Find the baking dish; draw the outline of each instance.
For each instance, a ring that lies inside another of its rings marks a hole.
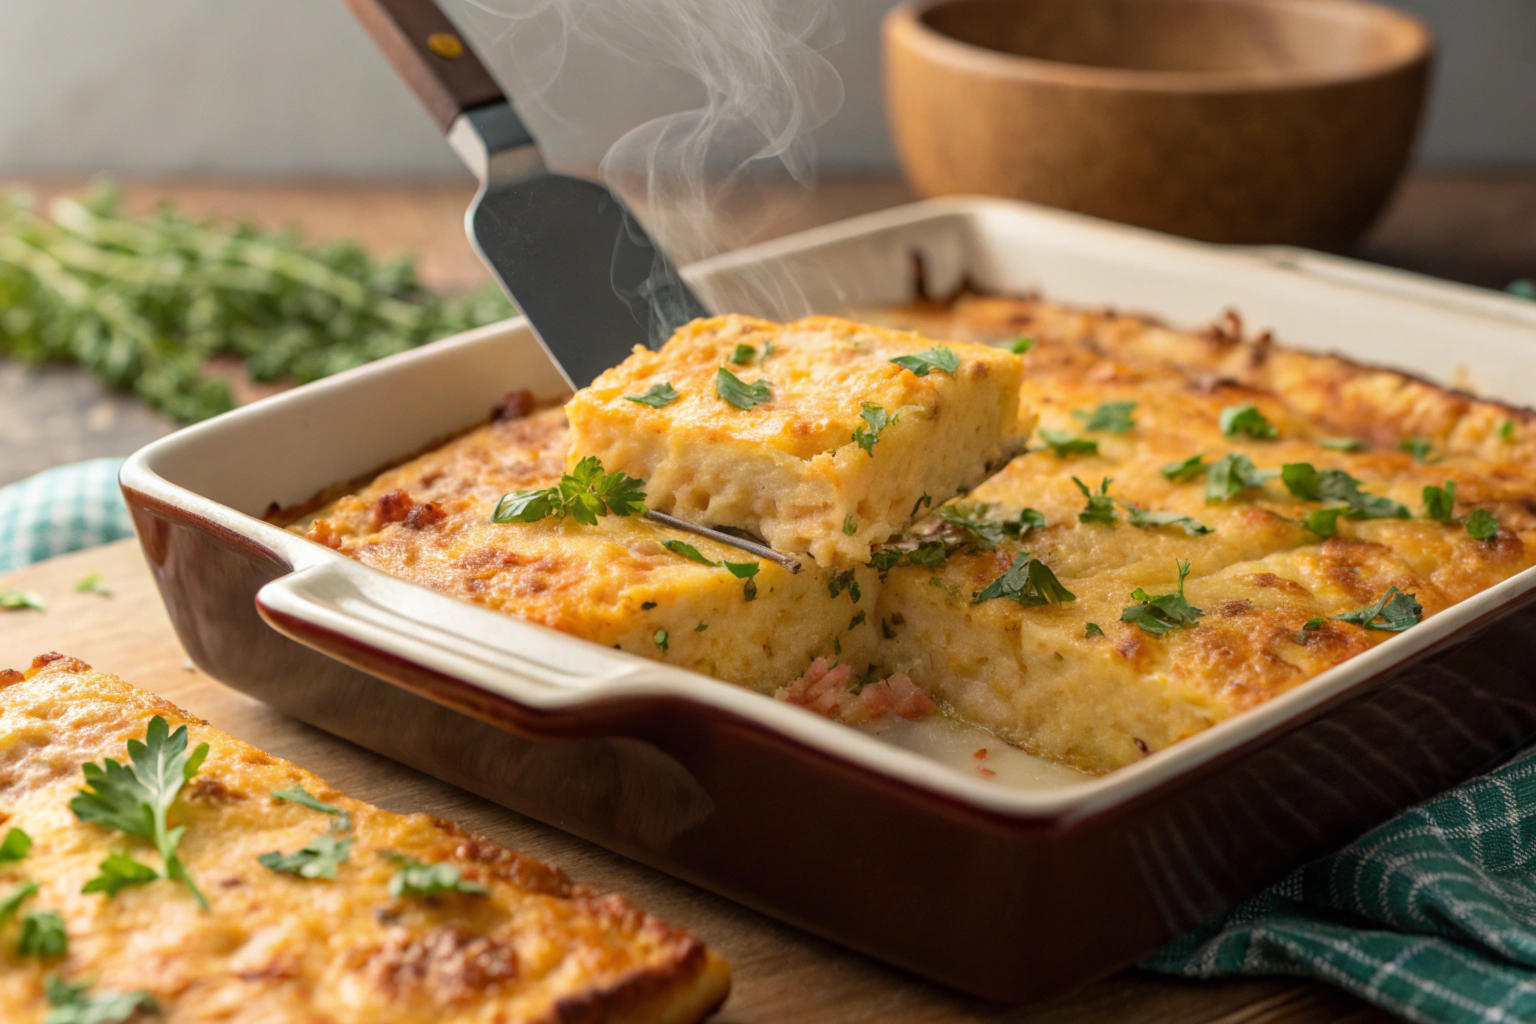
[[[554,395],[565,385],[526,326],[510,320],[308,385],[187,429],[142,449],[123,467],[122,485],[170,617],[193,660],[212,676],[305,721],[760,910],[958,988],[1009,1002],[1044,997],[1121,967],[1409,804],[1487,767],[1536,736],[1536,569],[1515,576],[1266,704],[1106,777],[1081,777],[1014,752],[993,780],[962,767],[975,738],[942,724],[870,735],[743,690],[477,608],[377,572],[259,519],[270,504],[293,505],[338,481],[353,479],[475,422],[510,388]],[[1176,323],[1199,324],[1229,305],[1286,341],[1478,387],[1493,398],[1536,404],[1536,312],[1517,302],[1441,283],[1415,297],[1416,278],[1288,252],[1224,250],[1009,202],[943,199],[859,218],[692,266],[688,276],[714,307],[781,317],[912,299],[915,252],[932,295],[961,284],[1148,311]]]

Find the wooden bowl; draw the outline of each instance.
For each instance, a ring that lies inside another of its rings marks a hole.
[[[1399,11],[1357,0],[942,0],[896,7],[885,20],[885,83],[888,113],[899,157],[909,181],[924,195],[981,194],[1018,198],[1199,239],[1231,243],[1284,243],[1337,250],[1357,238],[1383,206],[1407,163],[1424,102],[1433,41],[1423,24]]]

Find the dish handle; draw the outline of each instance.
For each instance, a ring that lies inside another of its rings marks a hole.
[[[329,657],[476,718],[531,736],[593,736],[628,732],[636,713],[655,703],[638,677],[652,665],[642,658],[596,647],[574,651],[566,638],[546,628],[480,608],[347,563],[339,566],[328,561],[300,568],[263,586],[254,599],[260,616],[276,631]]]

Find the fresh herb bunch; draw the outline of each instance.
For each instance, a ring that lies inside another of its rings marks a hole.
[[[83,198],[56,198],[42,217],[22,194],[0,204],[0,354],[25,362],[66,361],[79,363],[113,386],[130,391],[174,419],[188,423],[223,412],[234,405],[227,382],[204,373],[204,363],[213,356],[237,356],[255,381],[311,381],[511,314],[511,305],[493,285],[464,296],[442,297],[418,283],[413,258],[376,259],[352,241],[306,244],[294,232],[272,232],[189,219],[165,206],[149,217],[130,217],[119,212],[117,189],[103,184]]]

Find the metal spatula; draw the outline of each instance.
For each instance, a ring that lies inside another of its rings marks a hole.
[[[574,390],[583,387],[628,356],[635,344],[656,348],[676,327],[708,313],[618,197],[601,184],[548,170],[535,140],[495,81],[433,0],[346,0],[347,4],[449,138],[450,143],[481,183],[466,215],[466,231],[472,244],[523,314]],[[651,511],[647,518],[742,549],[798,572],[800,562],[759,543]]]

